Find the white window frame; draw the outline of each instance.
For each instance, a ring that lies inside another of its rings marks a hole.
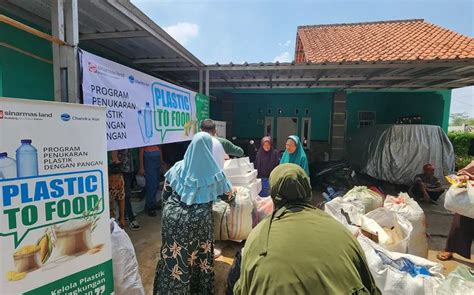
[[[270,132],[269,136],[271,136],[273,140],[274,136],[275,126],[275,117],[271,116],[266,116],[264,119],[263,136],[268,136],[267,131],[267,126],[270,125]]]
[[[301,120],[300,138],[305,149],[310,149],[311,145],[311,120],[312,122],[311,117],[303,117]],[[308,122],[308,135],[306,139],[307,141],[307,145],[304,145],[304,139],[305,141],[304,132],[304,126],[305,122]]]
[[[359,128],[363,128],[371,126],[373,126],[376,124],[376,120],[377,112],[375,111],[358,111],[357,118],[357,127]],[[374,114],[374,118],[371,120],[361,120],[360,117],[360,113],[372,113]]]

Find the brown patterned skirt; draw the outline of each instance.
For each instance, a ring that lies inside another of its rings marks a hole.
[[[179,196],[174,194],[166,200],[164,204],[162,220],[162,243],[159,260],[157,266],[154,284],[154,294],[159,294],[163,295],[172,294],[214,294],[214,274],[213,269],[214,265],[213,254],[214,249],[212,203],[187,205],[181,202]]]

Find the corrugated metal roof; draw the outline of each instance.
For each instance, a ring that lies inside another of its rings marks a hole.
[[[191,67],[194,72],[205,65],[131,3],[127,0],[78,0],[78,13],[80,40],[79,47],[98,52],[118,62],[165,79],[185,83],[182,76],[171,72],[165,73],[155,73],[151,69],[158,66],[184,66]],[[11,14],[27,20],[49,31],[51,30],[51,0],[0,0],[0,8]],[[135,62],[138,58],[141,62]]]
[[[254,89],[277,88],[323,88],[356,89],[448,89],[474,85],[474,60],[463,60],[461,61],[408,61],[390,62],[300,63],[269,63],[219,64],[206,66],[204,70],[209,71],[210,89]],[[191,71],[190,67],[162,67],[154,70],[165,72],[172,72],[186,76],[192,85],[199,83],[198,74]]]

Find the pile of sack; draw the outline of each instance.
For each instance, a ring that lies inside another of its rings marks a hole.
[[[215,239],[220,241],[231,240],[239,241],[247,239],[251,231],[260,221],[273,212],[273,200],[269,197],[263,198],[258,195],[262,188],[261,180],[257,178],[257,172],[248,157],[243,158],[227,160],[224,165],[224,171],[228,179],[237,190],[235,198],[231,202],[218,201],[213,204],[214,230]]]
[[[343,197],[338,197],[325,204],[325,211],[349,229],[358,240],[365,253],[371,271],[377,285],[383,294],[426,294],[427,286],[439,286],[445,279],[441,273],[442,266],[426,259],[428,255],[428,243],[426,235],[426,225],[424,212],[417,202],[404,193],[397,196],[387,196],[384,201],[384,196],[365,187],[356,187]]]

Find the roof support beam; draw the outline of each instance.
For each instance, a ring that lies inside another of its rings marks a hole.
[[[435,68],[439,67],[442,68],[457,67],[474,66],[474,59],[469,59],[471,60],[459,61],[414,62],[408,63],[401,62],[399,63],[370,63],[348,64],[297,64],[293,65],[289,64],[271,65],[265,65],[231,66],[214,66],[216,65],[206,66],[213,71],[238,71],[247,70],[251,71],[272,70],[312,70],[335,69],[387,69],[404,68],[408,69],[413,68]]]
[[[285,82],[296,82],[300,83],[311,82],[315,82],[322,81],[320,82],[335,81],[389,81],[400,80],[404,82],[396,82],[396,84],[405,84],[407,80],[432,81],[430,80],[447,80],[469,78],[472,76],[464,75],[451,75],[449,76],[425,76],[416,78],[408,76],[337,76],[327,76],[305,77],[295,77],[290,78],[286,77],[274,78],[271,75],[269,79],[265,78],[239,78],[231,79],[215,78],[210,80],[210,82],[217,83],[231,82],[237,83],[268,82],[272,83]],[[194,79],[190,79],[189,82],[197,82],[200,80]]]
[[[474,65],[474,59],[469,60],[434,62],[390,63],[370,63],[348,64],[299,64],[291,65],[293,64],[267,65],[263,64],[261,65],[217,66],[213,65],[205,67],[211,71],[259,71],[298,70],[327,70],[332,69],[337,70],[350,69],[355,70],[378,69],[384,69],[407,68],[405,69],[417,68],[421,69],[426,68],[448,68],[472,66]],[[176,71],[190,71],[195,70],[195,68],[189,67],[159,67],[151,69],[154,71],[159,72]]]
[[[61,45],[65,45],[66,43],[61,39],[54,36],[49,35],[43,32],[17,21],[2,14],[0,14],[0,22],[4,23],[11,26],[24,31],[31,34],[43,39],[47,40],[55,44]]]
[[[134,5],[128,0],[107,0],[107,2],[143,29],[147,31],[154,37],[159,40],[179,55],[181,56],[191,64],[195,66],[194,70],[199,70],[203,65],[201,61],[194,56],[189,52],[180,44],[161,28],[157,25]]]
[[[221,86],[223,87],[215,86],[211,88],[213,89],[270,89],[270,85],[247,85],[243,84],[245,85],[234,86],[236,87],[226,86]],[[332,84],[324,85],[315,84],[308,88],[348,88],[347,87],[348,85],[335,84],[335,85]],[[286,84],[282,85],[273,85],[273,88],[307,88],[309,87],[305,84],[306,85],[289,85]],[[373,86],[365,85],[361,85],[361,87],[369,88],[373,88]]]
[[[203,93],[203,71],[201,70],[199,70],[199,93]]]
[[[199,68],[191,67],[157,67],[155,68],[151,68],[150,71],[155,72],[166,72],[191,71],[197,71],[198,69]],[[207,69],[206,67],[205,69]]]
[[[442,83],[437,83],[440,85],[445,85],[458,84],[462,84],[469,83],[474,84],[474,76],[471,76],[471,77],[455,80],[450,81],[446,81]]]
[[[80,41],[94,40],[115,39],[136,38],[152,37],[151,36],[147,31],[141,30],[137,30],[139,31],[134,31],[112,32],[103,32],[99,33],[81,34],[80,36]]]
[[[181,58],[177,57],[178,58],[150,58],[140,59],[136,59],[132,62],[135,64],[151,64],[170,63],[186,63],[187,61]]]
[[[210,90],[210,86],[209,71],[207,68],[205,71],[205,93],[206,91],[205,95],[208,96],[209,96]]]

